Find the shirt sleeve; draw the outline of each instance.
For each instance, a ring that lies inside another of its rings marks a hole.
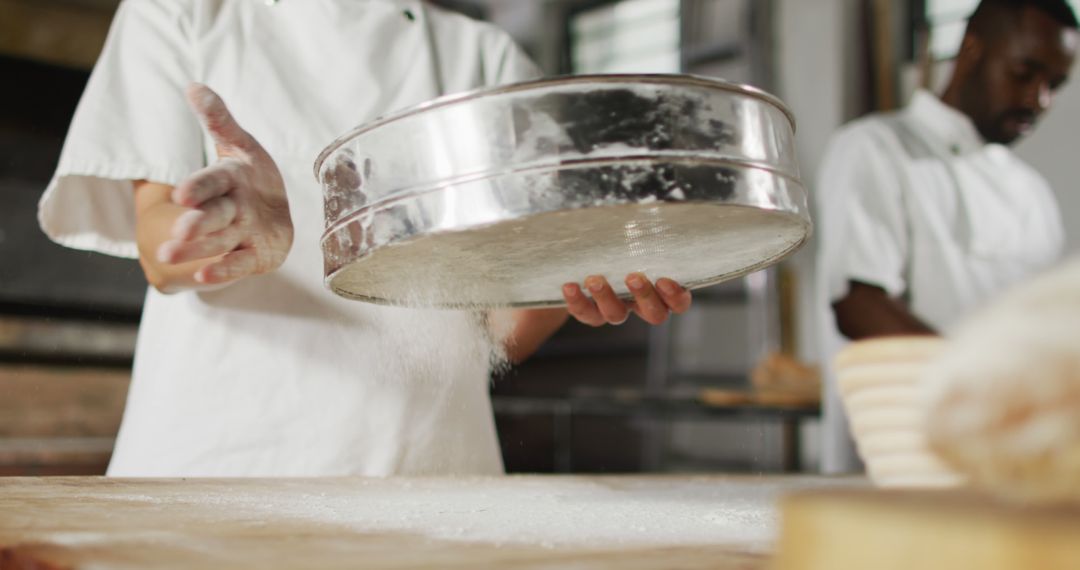
[[[909,242],[907,218],[903,196],[903,186],[896,160],[882,134],[875,132],[874,125],[862,124],[847,128],[834,136],[827,149],[818,175],[818,223],[821,239],[818,270],[823,272],[830,303],[847,295],[850,280],[882,287],[890,296],[899,296],[907,290],[906,276]]]
[[[488,71],[486,81],[488,86],[502,85],[526,81],[540,78],[543,74],[539,68],[508,34],[491,26],[483,53],[486,60],[484,67]]]
[[[125,0],[118,8],[105,45],[78,106],[68,132],[58,166],[38,205],[39,226],[55,242],[70,247],[125,257],[137,257],[132,180],[142,179],[173,185],[205,164],[203,139],[198,121],[186,105],[184,90],[194,77],[193,51],[190,44],[191,20],[186,3],[169,0]]]

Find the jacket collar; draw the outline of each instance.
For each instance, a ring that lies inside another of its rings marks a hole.
[[[904,113],[940,142],[954,155],[968,154],[982,149],[986,144],[970,118],[958,110],[945,104],[939,97],[928,91],[919,88],[914,94]]]

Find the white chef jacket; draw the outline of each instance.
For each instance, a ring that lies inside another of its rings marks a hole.
[[[284,175],[295,228],[294,246],[283,266],[271,274],[246,279],[217,291],[168,295],[148,291],[136,351],[133,381],[109,473],[115,476],[288,476],[501,473],[502,467],[488,392],[488,346],[474,313],[388,308],[337,298],[323,287],[319,239],[324,226],[321,190],[311,171],[316,155],[337,136],[377,116],[449,93],[537,77],[537,69],[504,33],[489,25],[412,0],[283,0],[272,6],[262,0],[125,0],[119,7],[105,47],[76,112],[55,176],[39,202],[41,228],[60,245],[135,258],[132,179],[175,184],[213,159],[213,146],[184,101],[184,90],[193,80],[207,84],[221,95],[241,125],[266,147]]]
[[[1063,254],[1064,232],[1056,200],[1046,180],[1004,145],[985,143],[969,118],[927,91],[917,91],[907,108],[897,113],[871,116],[843,128],[831,141],[821,167],[817,187],[819,252],[818,281],[826,369],[845,341],[836,328],[830,304],[846,296],[850,280],[880,286],[892,296],[905,296],[914,315],[943,333],[975,309],[1015,283],[1053,264]],[[825,468],[848,455],[842,448],[846,431],[834,390],[826,402]]]

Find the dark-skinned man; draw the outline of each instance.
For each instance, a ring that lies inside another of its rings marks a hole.
[[[1057,204],[1047,181],[1008,148],[1030,132],[1069,76],[1080,37],[1076,17],[1066,0],[983,0],[972,14],[947,87],[941,96],[919,90],[903,111],[864,118],[842,129],[830,142],[818,179],[819,287],[833,318],[825,318],[823,358],[827,365],[844,342],[878,336],[941,333],[1000,292],[1057,262],[1063,249],[1064,233]],[[856,465],[833,382],[827,382],[823,460],[826,471],[847,471]]]

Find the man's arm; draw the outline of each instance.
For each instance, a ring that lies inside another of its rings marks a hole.
[[[275,163],[262,146],[236,123],[220,97],[206,86],[196,84],[190,87],[187,94],[190,105],[214,141],[219,159],[216,163],[196,172],[175,186],[139,181],[135,181],[136,239],[144,272],[151,285],[163,292],[212,287],[275,270],[283,263],[292,245],[293,227],[283,180]]]
[[[568,320],[569,314],[565,308],[553,308],[551,309],[521,309],[512,311],[513,326],[506,340],[506,355],[509,362],[513,364],[519,364],[533,354]]]
[[[853,340],[882,336],[901,335],[932,335],[937,333],[909,311],[905,303],[889,296],[883,288],[855,281],[850,281],[847,295],[832,305],[838,328],[844,335]]]
[[[173,230],[179,217],[194,210],[176,204],[170,198],[175,187],[140,180],[134,182],[136,219],[136,240],[139,252],[139,261],[149,284],[164,293],[172,293],[184,290],[207,288],[195,279],[196,272],[221,258],[217,256],[186,263],[173,264],[159,261],[158,252],[162,245],[174,239]]]

